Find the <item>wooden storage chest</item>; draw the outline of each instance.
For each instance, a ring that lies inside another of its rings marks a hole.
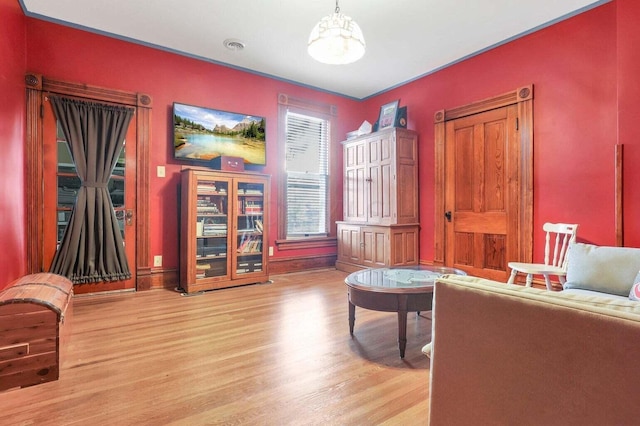
[[[59,379],[61,348],[65,347],[70,333],[69,320],[72,308],[73,283],[66,278],[52,273],[38,273],[25,276],[13,282],[6,288],[0,292],[0,391],[18,387],[25,387]]]

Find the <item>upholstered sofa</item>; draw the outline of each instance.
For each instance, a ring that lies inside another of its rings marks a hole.
[[[565,290],[557,292],[506,284],[469,276],[444,276],[435,283],[432,342],[424,348],[431,358],[429,423],[433,425],[624,425],[640,424],[640,415],[637,408],[640,385],[640,302],[629,300],[629,293],[640,268],[640,249],[623,250],[583,245],[572,248]],[[598,264],[603,268],[599,272],[592,267]],[[619,280],[628,279],[624,288]],[[616,262],[621,256],[625,262]]]
[[[622,300],[632,297],[630,293],[632,285],[638,281],[640,270],[640,248],[602,246],[580,243],[574,243],[568,253],[566,282],[563,287],[563,294],[582,294],[592,296],[600,296]]]

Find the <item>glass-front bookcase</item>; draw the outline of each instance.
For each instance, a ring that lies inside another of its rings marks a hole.
[[[180,256],[181,260],[180,283],[181,289],[188,293],[259,282],[268,281],[268,267],[265,247],[268,243],[266,226],[268,213],[265,208],[268,204],[269,177],[265,175],[211,171],[196,169],[186,169],[182,171],[181,202],[181,241]]]

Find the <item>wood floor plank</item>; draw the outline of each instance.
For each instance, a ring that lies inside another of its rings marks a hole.
[[[408,315],[406,359],[400,359],[397,340],[397,315],[357,308],[354,336],[349,335],[345,273],[333,269],[272,276],[273,283],[230,288],[188,297],[166,290],[75,297],[71,340],[65,352],[59,380],[32,387],[0,393],[0,424],[36,425],[140,425],[149,424],[202,425],[425,425],[428,412],[428,360],[419,350],[430,338],[431,322],[428,315]]]

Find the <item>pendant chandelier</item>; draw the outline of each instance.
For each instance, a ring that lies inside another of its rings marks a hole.
[[[327,64],[347,64],[352,63],[360,59],[364,55],[366,46],[362,32],[358,24],[349,17],[341,13],[338,4],[338,0],[336,0],[336,5],[334,13],[323,18],[315,26],[311,32],[308,43],[308,51],[309,55],[319,62]]]

